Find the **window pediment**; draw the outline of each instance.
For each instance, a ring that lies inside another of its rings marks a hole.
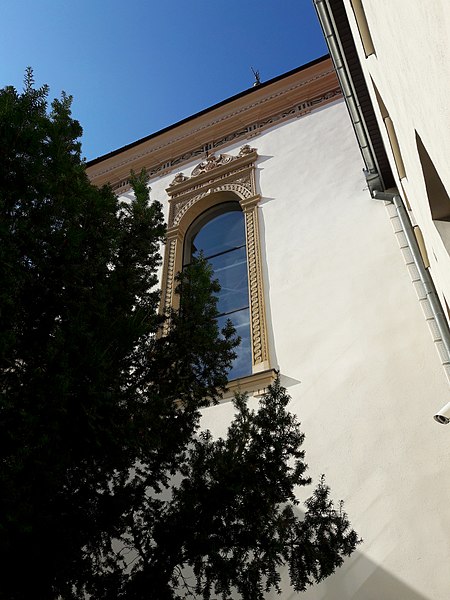
[[[174,179],[166,190],[170,198],[170,206],[168,224],[169,228],[179,226],[183,216],[195,203],[208,194],[224,191],[234,192],[243,201],[257,196],[254,175],[254,168],[257,157],[257,151],[246,144],[240,150],[238,156],[232,156],[225,154],[213,155],[209,156],[195,167],[189,177],[181,173],[177,174]]]

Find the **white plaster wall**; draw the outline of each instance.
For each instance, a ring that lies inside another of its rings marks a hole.
[[[418,132],[447,190],[450,195],[450,95],[450,2],[443,0],[424,2],[420,0],[364,0],[363,3],[376,54],[365,58],[350,1],[344,0],[350,24],[376,112],[377,104],[370,78],[374,81],[393,121],[405,167],[406,177],[401,181],[413,211],[414,217],[423,232],[431,264],[431,273],[441,295],[441,301],[445,295],[450,306],[450,259],[449,254],[432,220],[415,139],[415,129]],[[384,127],[380,126],[393,169],[396,173]]]
[[[450,430],[433,422],[434,411],[449,400],[446,379],[392,231],[384,204],[370,199],[362,174],[362,163],[343,102],[339,101],[306,117],[276,127],[248,141],[258,150],[257,181],[261,193],[260,214],[268,326],[274,367],[279,367],[292,399],[291,409],[298,414],[306,434],[305,447],[311,475],[315,481],[324,472],[336,500],[343,499],[354,527],[365,541],[336,574],[301,596],[307,600],[449,600],[450,513],[448,509],[450,484]],[[224,434],[233,409],[230,402],[205,410],[203,423],[217,435]],[[167,202],[165,189],[176,173],[151,181],[152,197]],[[286,583],[281,597],[285,600],[297,597]],[[242,142],[224,151],[235,155]],[[195,162],[182,170],[189,176]]]

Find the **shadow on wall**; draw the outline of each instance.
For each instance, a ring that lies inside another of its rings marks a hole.
[[[351,557],[346,559],[343,566],[332,575],[320,583],[312,586],[304,592],[296,593],[289,585],[289,579],[287,569],[282,571],[282,591],[281,596],[273,592],[266,595],[266,600],[444,600],[444,598],[436,598],[419,593],[388,571],[367,558],[362,552],[355,551]]]
[[[444,598],[437,598],[419,593],[393,573],[367,557],[364,553],[364,540],[357,550],[356,549],[350,557],[346,557],[342,566],[336,570],[334,574],[318,584],[314,584],[304,592],[300,593],[293,591],[289,584],[288,568],[281,569],[282,583],[282,594],[271,593],[267,595],[267,600],[273,600],[277,599],[284,600],[444,600]],[[301,519],[304,512],[298,507],[296,511]],[[338,501],[334,497],[335,507]],[[313,489],[307,488],[310,494]],[[331,496],[333,499],[333,492],[331,488]]]
[[[317,584],[313,585],[303,592],[296,592],[291,588],[289,576],[287,567],[280,569],[282,593],[278,594],[273,590],[265,595],[265,600],[447,600],[447,596],[437,597],[420,593],[391,572],[367,557],[364,553],[364,539],[359,550],[354,551],[350,557],[346,557],[342,566],[336,570],[334,574]],[[301,519],[304,511],[296,507],[296,512]],[[231,600],[238,600],[239,596],[233,595]],[[312,493],[312,487],[307,487],[308,493]],[[432,578],[433,574],[429,572],[429,577]],[[331,498],[333,494],[331,489]]]
[[[267,600],[272,600],[276,598],[284,600],[439,600],[430,596],[426,596],[416,591],[397,577],[365,556],[363,552],[355,551],[351,557],[346,559],[343,566],[332,575],[320,583],[313,586],[301,594],[289,589],[287,569],[282,573],[285,584],[281,595],[272,594],[268,595]]]

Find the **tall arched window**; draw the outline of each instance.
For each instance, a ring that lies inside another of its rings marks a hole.
[[[221,286],[218,308],[220,312],[218,323],[221,328],[229,317],[242,341],[237,351],[238,356],[229,375],[229,386],[223,397],[229,396],[236,390],[260,393],[275,378],[275,372],[270,365],[265,309],[258,212],[259,195],[256,190],[255,165],[257,158],[257,150],[245,144],[235,156],[224,154],[210,155],[193,169],[189,177],[179,172],[166,189],[169,197],[169,206],[167,240],[162,277],[162,292],[161,312],[168,315],[172,308],[178,309],[179,299],[176,293],[176,274],[200,252],[208,259]],[[166,333],[170,325],[166,321],[162,333]]]
[[[250,317],[245,224],[244,216],[239,202],[226,202],[217,205],[201,214],[190,226],[185,236],[183,258],[184,266],[188,265],[192,259],[202,253],[211,265],[214,273],[214,277],[219,281],[221,288],[218,299],[218,309],[219,313],[218,322],[219,328],[223,327],[227,319],[231,320],[241,340],[240,346],[236,349],[237,355],[229,375],[229,379],[235,379],[252,374],[252,362],[250,328]]]

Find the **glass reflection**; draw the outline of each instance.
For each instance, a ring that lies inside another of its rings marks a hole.
[[[221,330],[229,318],[242,342],[236,349],[237,356],[229,373],[229,379],[237,379],[251,374],[252,366],[250,331],[250,319],[245,228],[244,216],[238,202],[228,202],[217,206],[203,214],[194,221],[185,238],[185,264],[189,264],[192,258],[198,256],[201,252],[211,265],[213,270],[213,277],[218,279],[221,289],[218,295],[218,325]]]
[[[191,244],[191,256],[197,256],[201,250],[207,259],[208,258],[231,249],[245,246],[245,226],[242,212],[237,210],[233,210],[218,215],[205,224],[193,238]]]
[[[230,319],[236,330],[236,334],[240,336],[241,342],[236,350],[237,356],[233,362],[231,369],[228,376],[230,380],[246,376],[251,374],[251,366],[252,362],[251,357],[250,326],[250,319],[249,308],[245,308],[228,315],[223,315],[218,318],[219,331],[225,326],[227,319]]]
[[[248,282],[246,252],[245,247],[239,249],[227,252],[224,254],[218,255],[209,260],[214,272],[214,277],[218,279],[221,289],[219,296],[218,309],[219,313],[224,313],[233,311],[248,306]]]

